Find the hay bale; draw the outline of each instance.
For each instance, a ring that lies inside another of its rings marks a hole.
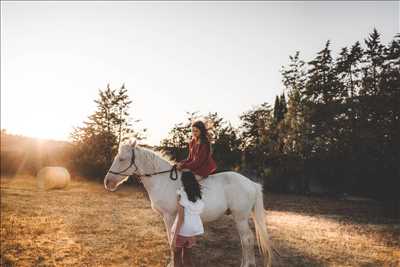
[[[60,189],[64,188],[69,184],[70,180],[70,175],[68,171],[68,170],[63,167],[44,167],[38,172],[37,177],[37,185],[39,189],[43,190],[56,189]]]

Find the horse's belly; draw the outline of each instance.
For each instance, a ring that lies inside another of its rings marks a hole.
[[[223,215],[224,215],[226,209],[219,209],[217,210],[212,210],[206,211],[206,210],[201,214],[201,218],[203,222],[208,222],[216,220],[222,216]]]
[[[228,207],[226,199],[224,194],[222,188],[220,188],[214,187],[214,188],[210,190],[210,189],[203,191],[203,193],[204,209],[202,213],[201,214],[201,218],[203,222],[206,222],[215,220],[222,216],[224,214]]]

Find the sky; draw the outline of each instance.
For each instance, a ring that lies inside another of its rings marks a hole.
[[[380,33],[384,44],[388,44],[399,31],[399,1],[357,2],[342,1],[244,2],[127,2],[87,2],[67,1],[63,2],[1,1],[1,127],[11,133],[47,139],[68,140],[73,127],[80,126],[96,108],[94,101],[97,97],[99,89],[105,89],[108,83],[113,88],[119,88],[124,82],[132,102],[130,112],[132,118],[142,120],[135,126],[148,129],[146,143],[156,145],[165,137],[174,125],[186,119],[186,112],[198,111],[202,114],[215,112],[235,126],[240,125],[239,115],[264,101],[273,104],[275,96],[283,92],[280,69],[289,62],[289,57],[298,50],[303,60],[310,61],[329,39],[334,55],[343,47],[365,39],[375,26]]]

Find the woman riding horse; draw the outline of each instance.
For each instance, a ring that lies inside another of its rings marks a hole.
[[[209,136],[208,131],[204,123],[200,120],[192,123],[192,135],[193,137],[189,143],[189,154],[186,160],[181,161],[177,165],[177,169],[184,171],[182,175],[195,175],[196,179],[199,181],[211,174],[215,172],[217,167],[215,162],[212,156],[211,149],[211,145]]]

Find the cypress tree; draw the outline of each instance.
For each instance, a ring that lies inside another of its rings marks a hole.
[[[273,112],[274,118],[276,122],[279,122],[281,117],[281,110],[280,99],[278,95],[277,95],[275,99],[274,108]]]

